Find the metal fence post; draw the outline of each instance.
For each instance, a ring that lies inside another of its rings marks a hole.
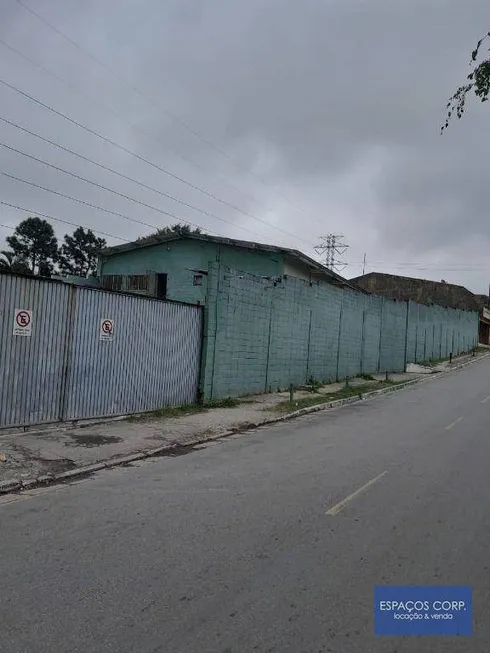
[[[61,382],[61,391],[59,411],[59,421],[65,421],[67,413],[69,394],[70,377],[72,365],[73,343],[77,298],[77,288],[74,284],[71,288],[70,302],[68,308],[68,324],[65,339],[63,355],[63,364]]]

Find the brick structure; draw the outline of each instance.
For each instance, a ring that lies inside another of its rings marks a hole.
[[[439,281],[428,280],[381,273],[373,272],[350,280],[352,283],[370,293],[383,296],[391,299],[407,301],[411,300],[419,304],[434,305],[470,311],[478,311],[480,315],[479,340],[481,344],[490,344],[490,313],[487,309],[490,303],[488,296],[475,294],[463,286],[449,283],[443,280]]]

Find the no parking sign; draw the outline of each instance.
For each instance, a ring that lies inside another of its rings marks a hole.
[[[13,336],[21,336],[30,337],[32,334],[32,311],[27,309],[20,309],[16,308],[14,312],[14,319]]]
[[[102,318],[100,326],[100,340],[110,341],[113,340],[114,328],[114,320],[107,318]]]

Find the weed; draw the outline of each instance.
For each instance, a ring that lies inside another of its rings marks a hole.
[[[224,399],[218,400],[214,400],[207,402],[203,404],[203,408],[207,409],[216,408],[233,408],[239,405],[240,401],[235,398],[229,397]]]
[[[322,386],[321,382],[320,382],[312,377],[308,377],[310,378],[307,381],[307,390],[312,393],[317,393],[318,391]]]
[[[164,407],[152,412],[131,416],[130,420],[142,420],[150,418],[172,418],[201,413],[211,409],[222,408],[233,408],[239,405],[239,399],[229,397],[224,399],[208,401],[203,404],[192,404],[174,407]]]
[[[147,416],[150,417],[168,417],[166,418],[178,417],[203,412],[204,408],[203,406],[195,404],[188,405],[175,407],[164,407],[145,415],[140,416],[143,418]]]
[[[294,410],[331,402],[337,400],[352,397],[357,397],[361,399],[365,393],[379,389],[394,386],[404,382],[402,381],[380,381],[374,384],[370,383],[363,384],[356,387],[349,386],[345,386],[338,391],[315,397],[305,397],[294,402]],[[272,410],[279,412],[291,412],[291,405],[289,401],[283,401],[275,406]]]
[[[360,373],[362,374],[358,374],[356,378],[359,378],[368,381],[374,381],[376,380],[372,375],[364,373]]]

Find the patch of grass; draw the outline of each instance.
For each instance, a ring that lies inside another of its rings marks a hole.
[[[304,391],[312,393],[317,393],[320,388],[324,385],[319,381],[313,378],[314,377],[309,377],[304,385],[300,385],[294,388],[296,390]],[[288,392],[289,387],[283,390]],[[282,390],[278,390],[279,393]]]
[[[219,400],[215,400],[205,403],[203,406],[204,409],[221,408],[232,408],[236,407],[241,403],[238,399],[230,397],[223,399]]]
[[[419,364],[424,365],[430,367],[436,366],[448,361],[449,361],[449,358],[443,358],[441,359],[431,359]]]
[[[195,404],[182,406],[174,407],[164,407],[146,414],[145,415],[137,416],[144,419],[145,417],[160,418],[166,417],[167,418],[177,417],[199,413],[205,410],[203,406]]]
[[[307,382],[308,388],[310,392],[315,393],[317,392],[322,385],[321,382],[316,379],[312,377],[310,377]]]
[[[166,407],[147,413],[132,416],[128,419],[135,420],[142,420],[150,418],[173,418],[206,412],[211,409],[222,408],[234,408],[240,404],[239,399],[229,397],[221,400],[214,400],[201,404],[195,404],[173,407]]]
[[[360,374],[358,374],[356,378],[359,378],[368,381],[374,381],[376,380],[372,375],[364,373]]]
[[[367,392],[398,385],[405,381],[395,381],[389,380],[387,381],[380,381],[373,383],[368,383],[360,385],[356,387],[346,386],[336,392],[299,399],[293,402],[292,404],[288,401],[284,401],[276,405],[272,410],[283,413],[293,412],[300,409],[341,399],[357,396],[360,398]]]

